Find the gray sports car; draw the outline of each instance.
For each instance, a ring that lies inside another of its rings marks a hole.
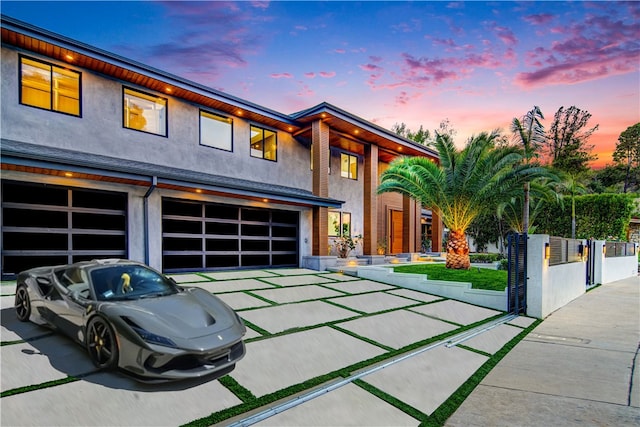
[[[246,329],[240,317],[219,298],[200,288],[178,286],[175,281],[143,264],[127,260],[110,259],[81,262],[68,265],[36,268],[18,274],[15,301],[17,319],[48,326],[67,335],[85,347],[97,368],[120,368],[141,381],[173,380],[214,375],[218,377],[231,371],[246,352],[242,339]]]

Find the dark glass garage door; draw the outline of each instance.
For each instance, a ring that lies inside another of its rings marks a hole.
[[[96,258],[126,258],[127,254],[126,230],[127,218],[127,194],[9,181],[2,181],[2,277],[9,277],[31,267],[64,264]]]
[[[236,206],[188,201],[164,198],[162,203],[163,233],[163,270],[168,271],[229,269],[240,268],[289,267],[298,265],[298,228],[299,216],[298,212],[250,208]]]

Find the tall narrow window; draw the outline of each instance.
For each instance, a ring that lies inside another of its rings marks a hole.
[[[343,153],[341,153],[341,176],[347,178],[356,180],[358,179],[357,170],[357,166],[358,160],[357,156],[352,155]]]
[[[167,136],[167,99],[126,88],[124,88],[124,103],[123,107],[124,119],[124,127],[163,136]]]
[[[22,104],[76,116],[80,116],[80,103],[81,73],[24,57],[21,57],[20,66],[21,83],[20,100]]]
[[[250,129],[250,153],[252,157],[262,158],[267,160],[276,161],[277,159],[277,135],[275,132],[252,125]]]
[[[200,144],[203,145],[228,151],[232,151],[232,119],[230,118],[220,116],[210,113],[204,111],[200,111]]]

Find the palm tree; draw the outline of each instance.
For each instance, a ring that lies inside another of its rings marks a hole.
[[[533,109],[526,113],[522,120],[514,117],[511,127],[515,139],[523,146],[525,157],[525,161],[527,164],[546,140],[546,137],[543,125],[539,122],[545,118],[538,106],[534,106]],[[529,230],[529,200],[530,184],[528,180],[524,184],[523,222],[523,230]]]
[[[522,185],[538,177],[551,176],[547,169],[531,164],[524,163],[522,151],[518,146],[495,147],[498,132],[480,134],[471,138],[463,150],[457,150],[450,136],[437,134],[434,146],[439,153],[440,165],[424,157],[405,157],[394,160],[382,174],[378,192],[397,192],[415,199],[424,206],[429,206],[437,212],[445,225],[450,231],[447,247],[446,264],[447,268],[466,269],[470,266],[468,245],[466,237],[466,231],[472,221],[483,211],[496,209],[499,203],[510,199],[521,193]]]
[[[556,201],[562,206],[562,199],[560,195],[554,191],[556,183],[548,180],[539,180],[539,182],[531,182],[530,189],[530,205],[529,225],[526,231],[529,234],[535,233],[537,227],[535,223],[537,217],[541,212],[546,203]],[[505,202],[499,203],[497,211],[497,217],[505,221],[511,230],[518,233],[524,233],[523,210],[524,195],[521,194]]]

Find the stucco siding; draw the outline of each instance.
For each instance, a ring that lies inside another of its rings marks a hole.
[[[8,139],[114,157],[124,157],[133,160],[279,185],[290,186],[311,190],[311,178],[309,149],[285,132],[278,132],[277,162],[251,157],[249,147],[250,123],[237,117],[233,117],[233,152],[224,151],[199,144],[199,106],[187,103],[162,93],[154,93],[134,85],[123,83],[77,67],[82,74],[82,118],[31,107],[19,104],[19,57],[17,51],[2,48],[2,137]],[[123,127],[123,86],[167,98],[168,137],[161,136],[129,129]],[[50,59],[29,54],[33,58],[63,66]]]

